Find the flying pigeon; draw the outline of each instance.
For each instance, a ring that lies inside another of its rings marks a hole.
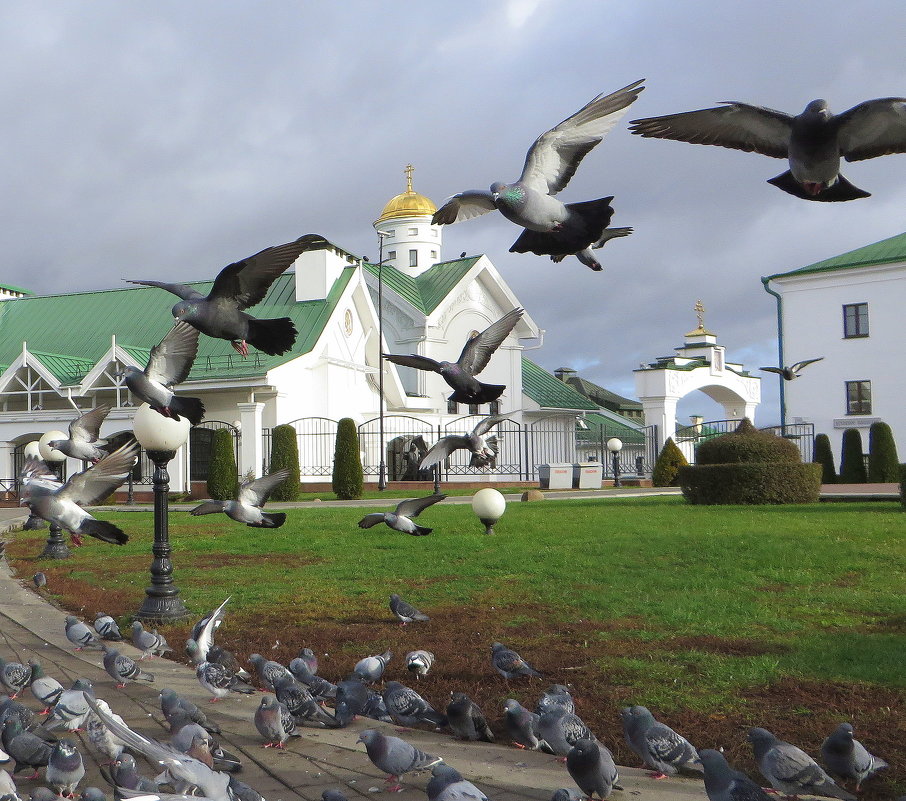
[[[577,255],[583,263],[595,270],[602,270],[592,253],[592,248],[599,247],[606,241],[605,232],[613,213],[610,203],[613,197],[566,205],[553,197],[567,186],[583,159],[623,117],[644,88],[641,79],[608,95],[598,95],[574,114],[538,137],[528,151],[521,176],[516,182],[508,184],[499,182],[492,184],[489,191],[470,190],[452,197],[433,215],[432,224],[446,224],[463,221],[497,209],[509,220],[526,229],[510,248],[510,252],[526,252],[554,256]]]
[[[507,731],[515,747],[522,749],[537,750],[541,745],[538,735],[538,727],[540,716],[525,708],[514,699],[507,699],[504,704],[505,716],[504,720]]]
[[[364,743],[370,760],[380,770],[388,774],[387,780],[387,791],[398,791],[402,789],[398,780],[401,775],[410,771],[432,767],[441,762],[442,758],[427,754],[400,738],[384,734],[374,729],[366,729],[361,732],[357,741]]]
[[[430,703],[413,689],[395,681],[390,681],[385,684],[382,695],[387,710],[393,720],[400,725],[406,727],[414,727],[419,724],[428,725],[434,727],[443,726],[446,722],[445,716],[435,710]]]
[[[204,661],[196,665],[196,676],[202,687],[212,695],[212,702],[224,698],[231,692],[247,694],[254,694],[255,689],[245,683],[235,674],[220,664]]]
[[[47,585],[47,580],[46,576],[43,572],[39,571],[34,574],[32,581],[34,585],[37,590],[39,590]]]
[[[100,427],[113,407],[105,404],[92,409],[74,420],[69,425],[69,438],[52,440],[47,443],[49,448],[53,448],[65,454],[69,457],[86,461],[96,462],[105,456],[107,452],[99,446],[105,445],[107,441],[99,438]]]
[[[103,664],[106,671],[117,683],[117,688],[125,688],[127,681],[137,681],[154,682],[154,676],[142,670],[134,660],[116,650],[105,645],[104,650]]]
[[[434,529],[417,525],[412,520],[428,507],[443,500],[448,496],[444,494],[435,494],[430,496],[405,500],[398,504],[393,512],[370,513],[363,517],[358,524],[360,528],[367,529],[384,522],[391,529],[415,536],[424,536],[430,534]]]
[[[24,664],[12,661],[8,662],[0,656],[0,682],[7,691],[10,698],[15,699],[22,690],[30,684],[32,672],[30,667]]]
[[[56,702],[64,691],[63,686],[54,678],[44,674],[43,668],[38,660],[31,657],[28,662],[31,672],[29,687],[32,694],[44,707],[41,714],[49,714],[51,708]]]
[[[558,757],[559,761],[564,761],[572,747],[581,739],[595,739],[594,735],[584,722],[575,713],[569,713],[561,708],[556,708],[538,717],[538,738],[543,741],[547,748]]]
[[[404,600],[397,594],[391,594],[389,602],[390,609],[396,617],[400,620],[402,625],[412,622],[419,621],[429,621],[429,617]]]
[[[825,357],[817,357],[819,358],[810,359],[797,362],[790,366],[778,367],[762,367],[758,369],[763,371],[776,373],[782,376],[784,380],[789,381],[799,377],[802,369],[812,363],[822,360]]]
[[[140,621],[136,620],[132,624],[132,641],[134,646],[143,652],[141,659],[147,658],[151,658],[155,655],[163,656],[164,654],[173,650],[168,644],[164,636],[158,633],[156,629],[152,631],[148,631],[144,629]]]
[[[425,790],[429,801],[488,801],[487,796],[477,787],[472,783],[464,779],[460,773],[451,766],[442,762],[432,767],[432,777],[428,782]]]
[[[541,677],[540,673],[533,668],[516,652],[495,641],[492,645],[492,664],[499,674],[508,680],[523,677]]]
[[[277,528],[283,525],[286,519],[286,513],[264,513],[262,508],[270,495],[289,475],[289,469],[280,469],[271,474],[241,484],[235,500],[224,501],[218,500],[208,500],[191,510],[190,514],[194,516],[223,512],[231,519],[251,527],[270,528]]]
[[[191,370],[198,348],[198,330],[185,322],[177,322],[158,344],[151,349],[148,362],[144,370],[128,365],[116,377],[122,377],[131,393],[164,416],[179,421],[183,415],[194,425],[198,425],[204,416],[204,405],[198,398],[174,395],[171,388],[185,381]]]
[[[845,801],[855,801],[856,797],[836,785],[833,781],[808,754],[792,744],[780,740],[770,732],[762,728],[752,728],[748,731],[747,738],[752,745],[756,764],[762,774],[776,790],[790,796],[806,794],[843,799]]]
[[[286,741],[295,731],[295,722],[287,707],[272,696],[264,696],[256,711],[254,717],[255,726],[265,741],[264,748],[272,747],[283,750]]]
[[[464,435],[448,435],[440,438],[429,450],[422,459],[419,465],[419,469],[426,469],[446,459],[459,449],[466,449],[471,453],[470,468],[482,468],[495,466],[499,449],[496,436],[486,436],[495,425],[508,418],[508,414],[486,416],[478,422],[470,434]]]
[[[397,364],[431,372],[437,372],[454,391],[449,397],[450,401],[467,404],[484,404],[498,399],[505,389],[505,385],[482,384],[474,377],[484,370],[494,353],[507,337],[524,314],[523,308],[515,308],[483,331],[470,337],[464,346],[457,362],[437,361],[428,357],[415,354],[408,355],[384,354],[382,358]]]
[[[81,650],[86,647],[100,649],[104,647],[101,641],[94,635],[86,624],[78,620],[75,616],[70,615],[65,618],[65,633],[68,640],[75,646],[77,651]]]
[[[425,650],[416,650],[408,652],[405,659],[406,661],[407,670],[415,674],[417,680],[426,675],[433,665],[435,657],[433,653]]]
[[[466,694],[462,692],[453,692],[446,710],[447,721],[455,736],[462,740],[494,742],[494,736],[480,707]]]
[[[822,744],[821,749],[822,759],[829,772],[844,779],[854,779],[856,792],[860,791],[861,783],[878,771],[889,766],[885,761],[870,754],[860,742],[854,738],[852,724],[845,722],[840,724]]]
[[[569,774],[590,800],[596,793],[599,799],[605,799],[609,797],[613,789],[621,789],[618,784],[619,776],[611,752],[595,739],[583,738],[575,743],[566,756],[566,764]]]
[[[790,169],[767,182],[799,198],[815,201],[847,201],[871,195],[854,186],[840,174],[840,157],[850,162],[906,151],[906,98],[883,98],[864,102],[838,115],[831,114],[824,99],[810,101],[801,114],[794,116],[765,107],[727,101],[714,108],[636,120],[630,123],[632,133],[647,137],[678,140],[697,144],[716,145],[788,160]]]
[[[46,768],[46,782],[62,796],[71,798],[77,785],[84,776],[85,770],[81,754],[72,740],[68,739],[62,739],[53,746]]]
[[[712,749],[704,749],[698,753],[704,769],[704,785],[709,801],[769,801],[770,797],[760,786],[745,774],[731,768],[722,753]]]
[[[267,248],[254,255],[223,268],[214,281],[207,298],[191,286],[154,281],[130,281],[130,283],[161,288],[181,298],[172,308],[173,317],[190,325],[212,338],[228,340],[237,352],[247,358],[249,344],[266,354],[277,355],[288,352],[295,343],[297,331],[290,317],[260,320],[246,314],[245,310],[256,305],[263,300],[274,281],[290,267],[303,252],[329,246],[327,240],[316,234],[306,234],[293,242]]]
[[[385,670],[386,666],[392,657],[392,652],[388,650],[381,654],[365,657],[358,662],[353,669],[353,672],[360,676],[368,683],[374,683],[379,681]]]
[[[82,536],[87,535],[108,543],[122,545],[128,541],[128,536],[114,524],[96,519],[83,508],[97,503],[108,496],[126,480],[139,452],[139,445],[132,439],[85,470],[71,475],[64,485],[42,460],[28,458],[20,475],[24,490],[23,503],[28,505],[32,513],[70,532],[74,543],[80,546]]]
[[[542,695],[537,702],[535,712],[540,715],[555,708],[562,708],[571,713],[575,712],[575,702],[568,687],[560,684],[553,684]]]
[[[621,714],[624,736],[628,745],[643,761],[653,771],[652,778],[659,779],[674,775],[681,769],[699,771],[703,770],[697,751],[686,739],[664,724],[657,721],[649,710],[644,705],[622,708]]]
[[[102,612],[98,612],[95,619],[93,626],[95,630],[102,639],[115,642],[123,641],[123,636],[119,629],[118,625],[113,617]]]

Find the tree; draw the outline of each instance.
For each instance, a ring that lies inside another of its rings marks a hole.
[[[269,474],[286,467],[291,472],[286,480],[276,487],[270,497],[271,501],[293,501],[298,498],[300,487],[300,479],[299,458],[296,431],[292,426],[284,424],[275,427],[272,431]]]
[[[209,497],[218,500],[231,500],[235,498],[238,490],[238,471],[235,456],[234,442],[231,430],[227,428],[215,429],[211,447],[211,455],[208,472],[207,491]]]
[[[822,433],[815,436],[814,447],[814,461],[822,465],[822,484],[830,484],[837,483],[838,477],[835,469],[833,453],[828,435]]]
[[[842,436],[842,448],[840,474],[840,483],[867,483],[867,475],[863,455],[862,439],[859,429],[845,429]]]
[[[357,429],[354,421],[350,418],[343,418],[339,422],[337,431],[332,478],[332,488],[337,497],[342,500],[351,500],[361,498],[363,490],[363,469],[361,461]]]
[[[872,424],[869,431],[869,448],[868,481],[880,483],[899,482],[899,466],[896,446],[892,431],[888,424],[880,421]]]
[[[665,443],[655,463],[652,474],[652,482],[654,486],[678,486],[677,478],[680,467],[687,466],[688,462],[682,452],[670,436]]]

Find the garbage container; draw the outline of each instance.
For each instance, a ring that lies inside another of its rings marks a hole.
[[[585,462],[573,464],[573,487],[581,489],[600,489],[602,485],[603,473],[603,465],[599,462]]]
[[[551,463],[549,464],[542,464],[538,466],[540,485],[540,489],[571,489],[573,485],[573,465],[570,463]]]

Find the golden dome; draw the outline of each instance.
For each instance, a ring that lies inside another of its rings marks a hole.
[[[432,216],[437,210],[437,206],[428,198],[412,190],[412,172],[414,168],[408,164],[405,170],[407,177],[407,187],[406,191],[393,197],[385,206],[375,225],[386,220],[416,216]]]

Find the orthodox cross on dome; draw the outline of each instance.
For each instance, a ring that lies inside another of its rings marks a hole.
[[[412,175],[414,168],[412,164],[407,164],[404,170],[407,180],[407,187],[406,191],[410,193],[413,192],[412,183]]]
[[[696,313],[697,318],[698,322],[698,330],[704,330],[704,317],[705,307],[701,299],[698,299],[694,305],[693,309]]]

